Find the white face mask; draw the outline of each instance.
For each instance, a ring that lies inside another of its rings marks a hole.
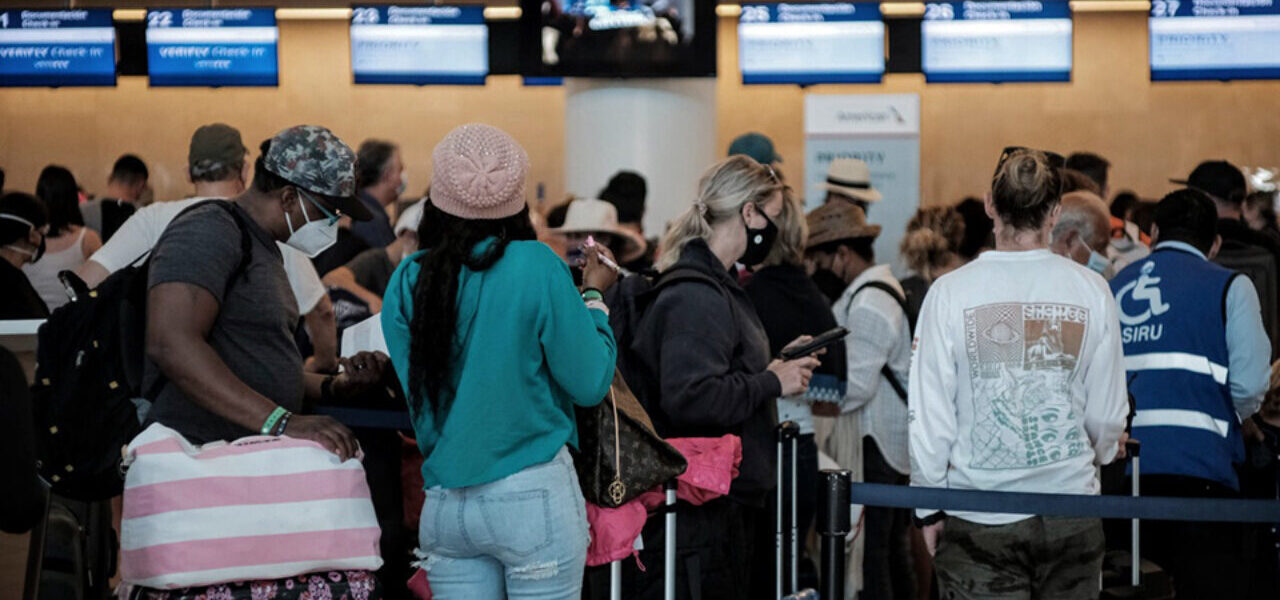
[[[285,243],[301,252],[309,258],[313,258],[337,242],[338,230],[338,217],[327,213],[321,206],[307,194],[297,189],[304,217],[308,221],[294,231],[289,213],[285,211],[286,220],[291,234]],[[306,203],[311,203],[324,214],[321,219],[311,220],[307,215]]]

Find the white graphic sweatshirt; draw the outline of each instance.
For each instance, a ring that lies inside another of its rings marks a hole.
[[[964,267],[937,280],[927,294],[916,329],[909,387],[911,482],[913,486],[996,491],[1099,494],[1097,467],[1114,459],[1128,410],[1123,356],[1116,305],[1105,281],[1097,274],[1046,249],[1017,252],[989,251]],[[954,512],[950,515],[990,526],[1015,522],[1031,515]],[[921,508],[921,517],[936,511]]]

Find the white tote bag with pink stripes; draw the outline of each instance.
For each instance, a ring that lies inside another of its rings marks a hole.
[[[379,554],[380,532],[361,463],[354,459],[344,462],[315,442],[284,437],[256,436],[195,447],[172,429],[154,423],[133,440],[127,449],[122,534],[122,577],[127,584],[168,589],[233,582],[284,578],[312,572],[335,570],[377,570],[383,564]]]

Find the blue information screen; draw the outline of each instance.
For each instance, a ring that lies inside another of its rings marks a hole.
[[[996,0],[992,1],[928,2],[921,28],[923,70],[928,82],[1070,82],[1072,66],[1072,19],[1067,0]]]
[[[278,38],[274,8],[219,8],[215,9],[148,9],[146,36],[150,85],[155,86],[274,86],[278,84],[277,42]]]
[[[1154,0],[1149,24],[1150,80],[1198,80],[1273,79],[1280,78],[1280,2],[1272,0]]]
[[[483,6],[358,6],[353,8],[350,32],[352,65],[355,83],[390,84],[454,84],[483,85],[488,73],[488,29],[484,22]]]
[[[739,64],[744,84],[876,83],[881,81],[885,68],[884,41],[886,31],[877,2],[836,2],[805,4],[776,3],[764,4],[743,4],[738,26]]]
[[[0,10],[0,86],[112,86],[116,84],[115,61],[115,33],[110,9],[69,9],[65,10]]]

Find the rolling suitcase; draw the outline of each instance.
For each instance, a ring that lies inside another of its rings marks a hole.
[[[813,589],[799,590],[799,530],[797,518],[798,440],[800,432],[797,424],[789,420],[778,425],[776,454],[778,479],[776,495],[776,517],[775,540],[776,544],[775,587],[776,597],[786,600],[815,600],[818,594]]]
[[[663,512],[665,521],[664,548],[664,600],[676,600],[676,524],[677,484],[674,479],[664,484],[664,499]],[[622,560],[610,562],[610,600],[622,600]]]
[[[51,495],[43,522],[34,530],[27,573],[26,597],[36,599],[77,600],[104,600],[111,596],[110,578],[115,574],[118,545],[112,521],[111,501],[79,501]]]

